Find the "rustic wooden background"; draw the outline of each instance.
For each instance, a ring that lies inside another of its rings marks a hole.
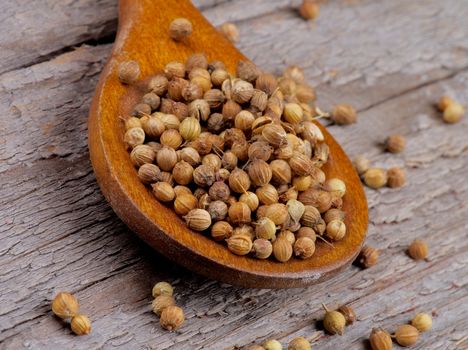
[[[359,122],[353,126],[329,128],[351,156],[363,153],[379,166],[401,165],[407,167],[409,184],[402,190],[366,190],[370,209],[369,243],[381,249],[380,263],[366,271],[354,266],[330,281],[309,288],[279,291],[244,289],[221,284],[190,273],[153,252],[120,222],[100,193],[91,168],[87,148],[87,112],[97,79],[112,45],[117,23],[117,0],[45,0],[32,3],[16,0],[0,2],[0,349],[227,349],[275,337],[284,343],[298,335],[313,339],[315,349],[367,349],[366,339],[372,327],[383,326],[392,332],[397,324],[407,322],[418,310],[434,313],[434,327],[414,349],[468,349],[468,218],[468,116],[459,125],[445,125],[432,105],[444,92],[468,105],[468,0],[330,0],[322,5],[319,19],[311,24],[300,19],[295,9],[299,1],[285,0],[255,1],[196,0],[196,4],[216,26],[227,20],[237,22],[241,32],[240,49],[263,68],[277,72],[289,64],[298,64],[306,68],[307,78],[317,87],[320,105],[327,108],[338,102],[351,102],[359,111]],[[186,311],[187,321],[178,333],[163,332],[150,309],[152,284],[161,280],[174,282],[177,299]],[[91,336],[75,337],[50,311],[50,300],[57,291],[70,290],[81,300],[82,310],[92,318],[94,330]],[[346,302],[353,306],[361,319],[341,337],[325,335],[319,322],[322,302],[334,306]],[[414,262],[405,255],[405,247],[416,237],[423,237],[431,246],[429,262]],[[408,139],[408,149],[401,155],[384,154],[381,143],[388,134],[399,132]]]

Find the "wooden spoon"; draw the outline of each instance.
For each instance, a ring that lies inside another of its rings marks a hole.
[[[272,260],[265,261],[245,256],[237,256],[228,251],[225,245],[215,242],[205,235],[189,230],[183,221],[168,207],[158,203],[149,190],[139,180],[123,143],[124,126],[119,116],[127,116],[145,91],[143,81],[131,87],[122,85],[117,78],[117,67],[120,62],[131,59],[139,62],[143,78],[159,72],[169,62],[175,60],[183,61],[194,52],[204,52],[210,60],[222,60],[229,71],[234,72],[238,61],[246,59],[234,46],[209,23],[188,0],[121,0],[119,7],[119,29],[111,55],[100,77],[89,115],[89,144],[91,159],[98,182],[106,198],[116,213],[130,228],[155,249],[177,263],[208,277],[232,284],[249,287],[270,288],[298,287],[317,283],[344,269],[354,260],[360,250],[366,234],[368,215],[366,200],[360,180],[347,156],[329,133],[322,127],[331,155],[330,160],[324,168],[327,177],[338,177],[344,180],[347,188],[343,208],[346,213],[347,234],[343,240],[334,243],[334,248],[318,240],[315,256],[308,260],[293,259],[286,263],[279,263]],[[168,29],[170,22],[177,17],[185,17],[193,23],[194,33],[185,41],[178,43],[169,38]]]

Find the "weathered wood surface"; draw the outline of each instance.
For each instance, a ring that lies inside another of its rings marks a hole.
[[[370,209],[369,243],[383,250],[379,264],[365,271],[354,267],[328,282],[305,289],[275,291],[235,288],[202,278],[180,268],[154,253],[122,224],[103,199],[90,168],[86,144],[87,111],[96,81],[110,49],[116,22],[116,1],[43,1],[34,6],[18,0],[0,3],[0,266],[0,349],[90,349],[118,347],[124,349],[223,349],[276,337],[284,343],[299,334],[313,339],[316,349],[367,349],[367,336],[373,326],[383,326],[392,331],[398,323],[406,322],[417,311],[435,312],[434,329],[421,337],[417,349],[468,349],[468,257],[467,228],[468,118],[458,125],[444,125],[432,104],[445,92],[468,105],[468,4],[464,1],[388,1],[354,0],[330,1],[322,5],[320,18],[314,23],[303,22],[293,9],[299,1],[196,1],[208,18],[217,24],[227,20],[236,21],[243,35],[238,47],[262,67],[279,72],[285,65],[295,63],[306,67],[307,78],[317,86],[320,104],[326,108],[339,101],[352,102],[360,112],[357,125],[329,128],[351,156],[363,153],[379,166],[404,165],[408,171],[408,185],[402,190],[366,190]],[[186,309],[187,321],[179,333],[162,332],[149,308],[151,285],[162,278],[175,283],[178,302]],[[77,338],[49,312],[49,301],[58,290],[74,291],[94,325],[92,336]],[[319,323],[321,301],[331,305],[350,302],[361,318],[343,337],[325,336]],[[404,254],[407,245],[414,237],[423,237],[432,246],[429,262],[415,263]],[[401,156],[382,153],[381,142],[389,133],[400,132],[408,138],[408,148]]]

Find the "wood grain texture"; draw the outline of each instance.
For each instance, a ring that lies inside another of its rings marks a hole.
[[[87,111],[97,78],[111,48],[109,44],[69,49],[49,60],[0,75],[0,262],[0,349],[107,349],[113,347],[124,349],[227,349],[236,344],[242,346],[274,336],[285,345],[294,336],[303,335],[314,339],[315,349],[369,349],[365,341],[372,327],[381,325],[391,331],[420,311],[436,312],[433,331],[423,335],[415,349],[467,349],[468,259],[466,236],[468,145],[468,119],[457,125],[444,125],[432,105],[441,94],[449,94],[468,105],[467,38],[468,24],[465,20],[468,9],[459,1],[343,1],[329,1],[321,7],[321,15],[314,24],[304,23],[288,5],[272,10],[277,2],[248,2],[264,10],[249,18],[241,1],[210,3],[204,12],[217,24],[228,18],[238,22],[242,35],[238,48],[266,69],[279,70],[287,63],[307,64],[307,78],[316,82],[320,104],[328,105],[345,100],[355,104],[361,112],[357,125],[328,128],[350,155],[363,153],[379,166],[403,165],[408,170],[408,185],[400,190],[366,190],[370,211],[368,243],[381,249],[380,263],[367,271],[354,267],[332,280],[310,288],[280,291],[234,288],[196,276],[160,257],[131,233],[106,204],[94,179],[86,150],[86,127]],[[150,310],[150,290],[154,282],[165,279],[175,283],[177,300],[187,312],[187,322],[178,334],[162,332]],[[49,311],[49,301],[58,290],[70,290],[77,294],[83,309],[93,319],[94,331],[90,337],[75,338]],[[351,303],[361,320],[348,329],[344,337],[331,337],[324,334],[317,320],[321,317],[320,302],[330,304]],[[431,255],[429,263],[415,263],[404,254],[407,244],[415,237],[423,237],[430,245]],[[393,131],[407,136],[408,148],[401,156],[382,153],[381,141]],[[35,34],[44,49],[55,44],[44,36],[43,25],[35,25]],[[26,29],[23,21],[8,27],[1,21],[1,35]],[[71,3],[56,1],[57,21]],[[77,19],[85,20],[96,8],[89,5]],[[239,6],[233,13],[224,10],[236,2]],[[17,9],[21,8],[20,1],[10,1]]]
[[[119,116],[131,115],[133,108],[146,92],[144,80],[132,87],[125,86],[119,82],[117,71],[119,63],[131,59],[139,62],[142,77],[146,78],[163,70],[167,63],[173,61],[185,61],[190,54],[204,51],[209,61],[221,59],[233,74],[238,62],[246,59],[232,44],[205,20],[194,6],[184,1],[122,0],[119,7],[119,30],[113,50],[100,78],[91,107],[88,126],[90,155],[96,177],[104,195],[120,218],[144,240],[158,251],[186,268],[223,282],[246,287],[277,288],[300,287],[317,283],[329,278],[349,266],[360,252],[367,230],[368,216],[367,205],[361,182],[351,162],[330,134],[322,128],[331,156],[323,170],[328,178],[341,177],[347,186],[342,209],[346,212],[346,236],[332,247],[320,241],[312,259],[292,259],[286,263],[269,260],[259,260],[252,257],[234,255],[226,247],[199,233],[188,229],[184,221],[170,208],[156,201],[153,195],[140,181],[123,142],[124,128]],[[194,31],[190,37],[179,43],[170,38],[167,30],[173,18],[188,18],[193,25]],[[140,26],[152,20],[159,26]]]

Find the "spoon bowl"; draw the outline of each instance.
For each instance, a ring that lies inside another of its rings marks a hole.
[[[347,234],[340,242],[334,242],[334,248],[317,240],[317,250],[312,258],[307,260],[292,259],[286,263],[233,255],[224,245],[214,241],[202,233],[191,231],[172,209],[158,202],[151,193],[140,181],[123,142],[124,126],[119,116],[129,115],[133,107],[145,92],[145,80],[130,86],[121,85],[117,76],[117,68],[120,62],[133,59],[139,63],[142,77],[149,77],[161,71],[169,61],[185,61],[187,57],[196,52],[204,52],[209,60],[222,60],[230,72],[234,72],[238,61],[246,59],[234,46],[209,23],[189,1],[163,0],[121,0],[119,4],[119,25],[117,37],[110,57],[100,77],[89,114],[89,145],[91,160],[97,180],[105,197],[119,217],[146,242],[159,252],[182,266],[211,278],[228,283],[247,287],[274,288],[300,287],[323,281],[349,266],[359,253],[366,234],[368,219],[366,198],[359,178],[350,161],[333,137],[319,124],[330,150],[330,159],[323,168],[328,178],[337,177],[345,181],[347,192],[343,199],[343,209],[346,213]],[[170,22],[177,17],[185,17],[192,22],[194,30],[190,37],[181,42],[176,42],[169,38],[168,30]]]

